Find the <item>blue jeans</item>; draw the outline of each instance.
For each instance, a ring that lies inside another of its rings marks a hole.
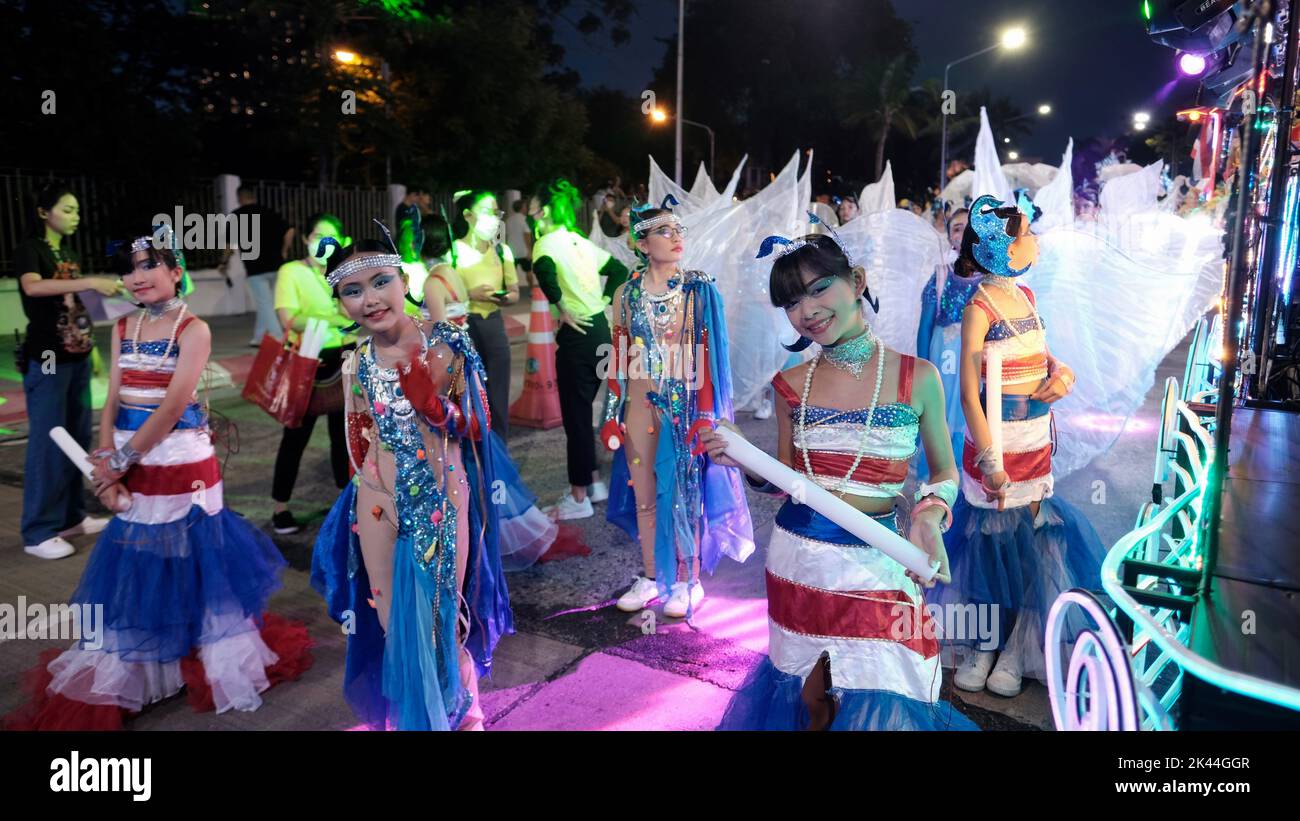
[[[29,439],[26,454],[21,528],[25,545],[36,545],[81,522],[86,517],[83,476],[49,436],[49,430],[62,425],[83,448],[90,450],[92,419],[91,379],[92,365],[89,357],[81,361],[57,363],[52,373],[43,373],[39,358],[30,362],[23,380],[29,423]]]
[[[276,337],[280,336],[282,330],[274,306],[274,289],[276,276],[276,272],[264,272],[248,276],[247,282],[253,299],[256,315],[256,319],[252,342],[259,345],[265,333]]]

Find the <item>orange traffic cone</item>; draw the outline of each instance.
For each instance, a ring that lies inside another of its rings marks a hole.
[[[531,293],[531,307],[524,386],[521,396],[509,407],[509,424],[546,430],[562,425],[555,370],[556,345],[554,339],[549,303],[539,287],[533,287]]]

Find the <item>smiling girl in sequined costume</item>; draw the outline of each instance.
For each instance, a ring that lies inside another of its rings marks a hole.
[[[956,505],[948,545],[952,559],[952,582],[938,596],[948,606],[969,611],[969,605],[993,609],[990,623],[997,625],[997,665],[984,637],[958,636],[948,637],[957,656],[965,659],[954,675],[955,686],[972,691],[985,689],[1008,698],[1019,694],[1023,674],[1045,681],[1044,624],[1049,609],[1059,594],[1074,587],[1098,588],[1103,548],[1089,521],[1078,511],[1053,494],[1052,455],[1055,448],[1051,404],[1069,394],[1075,380],[1073,371],[1049,352],[1045,329],[1031,290],[1015,281],[1038,260],[1037,240],[1029,230],[1034,208],[1026,196],[1009,206],[986,194],[972,204],[957,264],[958,273],[982,278],[962,317],[961,395],[967,426],[962,459],[962,496]],[[984,382],[987,352],[999,350],[1002,362],[1002,454],[993,451],[985,409]]]
[[[733,419],[727,335],[722,299],[707,273],[680,270],[686,230],[664,201],[666,207],[633,209],[631,230],[641,264],[635,276],[615,291],[612,363],[607,377],[610,395],[601,441],[614,451],[608,518],[640,542],[644,572],[618,601],[619,609],[635,613],[671,590],[663,614],[672,618],[689,617],[704,598],[699,569],[712,573],[722,553],[743,562],[753,550],[752,527],[736,470],[707,461],[690,448],[694,432],[716,419]]]
[[[766,565],[769,632],[769,652],[730,702],[719,729],[777,729],[894,730],[976,729],[973,724],[938,698],[942,680],[934,628],[925,610],[921,585],[903,566],[792,497],[776,514]],[[909,539],[939,563],[939,579],[948,573],[942,535],[956,491],[957,475],[945,421],[943,392],[937,371],[929,363],[885,348],[866,320],[862,302],[867,286],[865,269],[853,265],[832,230],[831,235],[809,235],[795,241],[773,236],[764,241],[759,257],[782,245],[770,276],[771,304],[782,308],[801,338],[794,351],[818,342],[821,351],[810,361],[776,375],[779,460],[886,527],[898,529],[894,509],[921,437],[935,484],[922,486],[911,512]],[[734,465],[720,437],[710,430],[699,434],[715,464]],[[746,473],[748,484],[759,492],[783,495],[772,483]],[[740,431],[721,421],[733,436]]]
[[[521,493],[498,441],[491,438],[483,369],[466,331],[448,323],[423,323],[402,312],[407,289],[399,256],[375,241],[333,254],[327,275],[347,313],[371,334],[358,349],[347,382],[349,450],[357,476],[335,504],[318,537],[313,558],[312,584],[325,596],[332,616],[350,627],[344,694],[358,714],[375,729],[481,729],[483,717],[477,694],[477,675],[487,672],[497,639],[513,629],[499,550],[501,524]]]

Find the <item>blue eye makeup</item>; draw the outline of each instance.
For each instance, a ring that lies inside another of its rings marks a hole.
[[[358,285],[350,284],[340,290],[340,295],[349,298],[354,298],[360,296],[362,292],[362,288]]]

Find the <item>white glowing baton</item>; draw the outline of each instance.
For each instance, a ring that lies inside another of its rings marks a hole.
[[[991,452],[1000,462],[1003,454],[1002,405],[1002,355],[1000,351],[990,351],[985,348],[984,355],[986,368],[985,381],[986,406],[985,411],[990,440]]]
[[[758,449],[742,437],[723,427],[717,427],[715,433],[726,443],[725,453],[750,473],[760,476],[790,494],[842,528],[901,564],[924,581],[931,581],[938,571],[939,563],[930,559],[922,550],[896,533],[832,494],[814,482]]]
[[[93,468],[85,451],[69,433],[66,429],[60,426],[56,426],[50,430],[49,435],[54,442],[67,457],[83,474],[88,479],[93,479]]]
[[[85,451],[66,429],[60,426],[56,426],[50,430],[49,436],[65,455],[86,478],[93,481],[93,466],[90,462]],[[116,512],[124,512],[130,507],[131,499],[129,493],[125,499],[119,499],[118,504],[123,506]]]

